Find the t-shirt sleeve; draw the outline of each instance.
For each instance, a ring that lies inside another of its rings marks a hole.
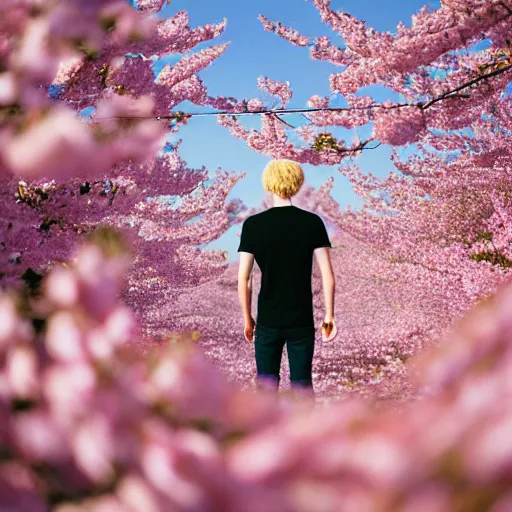
[[[321,247],[328,247],[332,248],[325,225],[322,219],[317,216],[318,221],[315,225],[313,236],[313,249]]]
[[[253,233],[249,222],[249,218],[246,218],[242,226],[242,229],[239,247],[237,252],[246,252],[250,253],[255,254],[255,247]]]

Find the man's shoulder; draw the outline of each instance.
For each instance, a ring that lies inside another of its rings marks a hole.
[[[252,223],[260,221],[265,219],[269,211],[270,210],[266,209],[248,216],[245,218],[245,222],[250,223]]]
[[[321,219],[321,217],[316,213],[306,210],[302,210],[302,212],[308,216],[313,219]]]
[[[263,212],[258,212],[260,213],[253,214],[246,217],[243,222],[248,224],[258,220]]]
[[[300,209],[302,208],[297,208],[298,209],[302,218],[312,223],[313,224],[317,223],[323,219],[317,214],[308,210]]]

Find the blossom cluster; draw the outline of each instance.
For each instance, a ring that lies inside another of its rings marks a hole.
[[[188,15],[184,10],[164,19],[155,16],[165,3],[158,0],[135,2],[136,10],[124,0],[19,2],[8,0],[0,25],[3,41],[0,54],[2,93],[0,106],[3,122],[0,128],[0,218],[0,281],[2,287],[16,284],[18,278],[32,272],[43,275],[54,263],[68,261],[78,241],[101,225],[113,226],[124,230],[136,255],[124,293],[126,300],[149,326],[155,303],[174,299],[179,289],[218,275],[225,263],[225,251],[210,251],[195,247],[216,239],[237,221],[236,215],[243,208],[239,200],[226,201],[227,196],[242,175],[219,171],[211,177],[206,169],[189,169],[178,154],[179,143],[163,145],[169,129],[176,131],[180,123],[166,127],[166,122],[153,119],[157,114],[166,114],[184,100],[229,110],[236,103],[232,98],[211,97],[197,74],[225,52],[226,45],[209,46],[193,53],[195,47],[218,37],[224,30],[227,21],[191,29]],[[185,54],[176,63],[166,65],[155,78],[154,60],[169,54]]]
[[[92,4],[78,0],[70,2],[46,2],[7,0],[0,28],[4,42],[0,51],[2,94],[0,101],[4,122],[0,131],[1,149],[0,160],[3,174],[9,171],[28,179],[43,177],[57,178],[105,172],[115,163],[126,158],[145,159],[162,146],[165,130],[160,124],[152,120],[141,120],[128,127],[114,119],[120,116],[148,117],[153,110],[153,100],[149,97],[138,98],[110,93],[89,103],[96,105],[98,115],[113,119],[100,128],[82,121],[71,108],[56,103],[47,92],[64,62],[67,68],[74,71],[84,62],[94,60],[106,45],[123,45],[135,37],[142,38],[149,36],[154,22],[150,17],[140,15],[124,1],[106,0]]]
[[[155,59],[171,54],[188,53],[201,43],[219,37],[227,22],[190,29],[187,12],[181,11],[169,19],[158,19],[154,14],[165,2],[143,1],[138,11],[123,0],[103,0],[92,3],[81,0],[63,1],[7,0],[0,27],[3,43],[0,49],[1,83],[0,109],[3,121],[0,136],[1,145],[0,162],[2,173],[10,172],[25,179],[103,176],[114,165],[129,159],[142,162],[153,158],[165,143],[166,125],[154,118],[164,114],[184,100],[229,109],[237,102],[230,98],[212,98],[196,74],[209,65],[224,52],[226,45],[213,46],[185,56],[172,66],[166,65],[155,79],[152,67]]]
[[[309,107],[332,109],[303,114],[312,122],[307,128],[320,135],[324,126],[351,128],[373,125],[372,140],[396,146],[411,144],[423,139],[433,130],[446,132],[470,126],[498,102],[510,82],[510,32],[512,21],[512,3],[508,0],[469,0],[465,2],[444,2],[436,9],[423,8],[413,16],[411,27],[399,22],[394,33],[377,31],[350,14],[332,9],[330,0],[312,0],[320,17],[343,41],[341,48],[327,37],[312,38],[302,35],[298,30],[259,16],[265,31],[272,32],[296,46],[309,47],[311,59],[331,62],[342,69],[329,77],[331,97],[310,97]],[[263,116],[261,131],[247,129],[239,122],[219,117],[219,123],[228,128],[231,134],[245,141],[251,149],[274,158],[288,158],[315,165],[334,165],[362,149],[357,137],[352,141],[337,141],[336,148],[324,147],[313,149],[311,145],[296,142],[302,127],[281,127],[283,133],[278,140],[266,129],[267,119]],[[373,85],[379,85],[401,96],[401,100],[379,102],[363,89]],[[491,49],[475,50],[474,44],[488,40]],[[347,107],[339,108],[340,98],[347,103]],[[333,96],[337,103],[331,105]]]
[[[46,182],[19,182],[13,178],[0,178],[4,185],[0,194],[0,210],[2,214],[0,225],[3,247],[0,257],[1,282],[3,287],[21,285],[20,278],[31,272],[44,275],[57,262],[66,262],[74,251],[76,245],[100,226],[110,226],[123,230],[135,257],[127,272],[123,294],[126,302],[137,311],[141,323],[148,328],[154,323],[153,318],[156,310],[168,301],[173,301],[182,290],[218,276],[226,266],[225,251],[200,249],[195,246],[216,239],[237,222],[243,207],[239,199],[226,200],[227,195],[245,173],[231,173],[219,170],[208,185],[204,186],[209,177],[206,169],[190,169],[179,156],[178,150],[161,154],[154,161],[142,165],[131,162],[112,168],[108,178],[97,180],[69,180],[64,183]]]

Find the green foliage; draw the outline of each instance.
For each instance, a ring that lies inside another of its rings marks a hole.
[[[123,234],[118,230],[110,226],[102,225],[98,227],[87,236],[88,240],[98,246],[106,257],[114,257],[120,255],[127,254],[129,251],[129,246]]]
[[[313,148],[317,151],[322,151],[332,149],[338,151],[342,150],[344,148],[339,141],[333,137],[331,133],[320,133],[316,138],[313,144]]]
[[[504,268],[508,268],[512,267],[512,262],[508,259],[502,254],[498,252],[486,251],[471,255],[471,259],[472,259],[478,262],[481,261],[487,261],[494,265],[498,265]]]

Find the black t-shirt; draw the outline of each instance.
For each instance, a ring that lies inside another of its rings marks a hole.
[[[316,214],[291,205],[270,208],[262,212],[249,217],[243,222],[240,244],[237,252],[248,252],[253,254],[262,274],[261,287],[258,298],[257,323],[263,326],[273,328],[303,327],[314,326],[312,291],[312,278],[313,250],[319,247],[332,247],[323,220]]]

